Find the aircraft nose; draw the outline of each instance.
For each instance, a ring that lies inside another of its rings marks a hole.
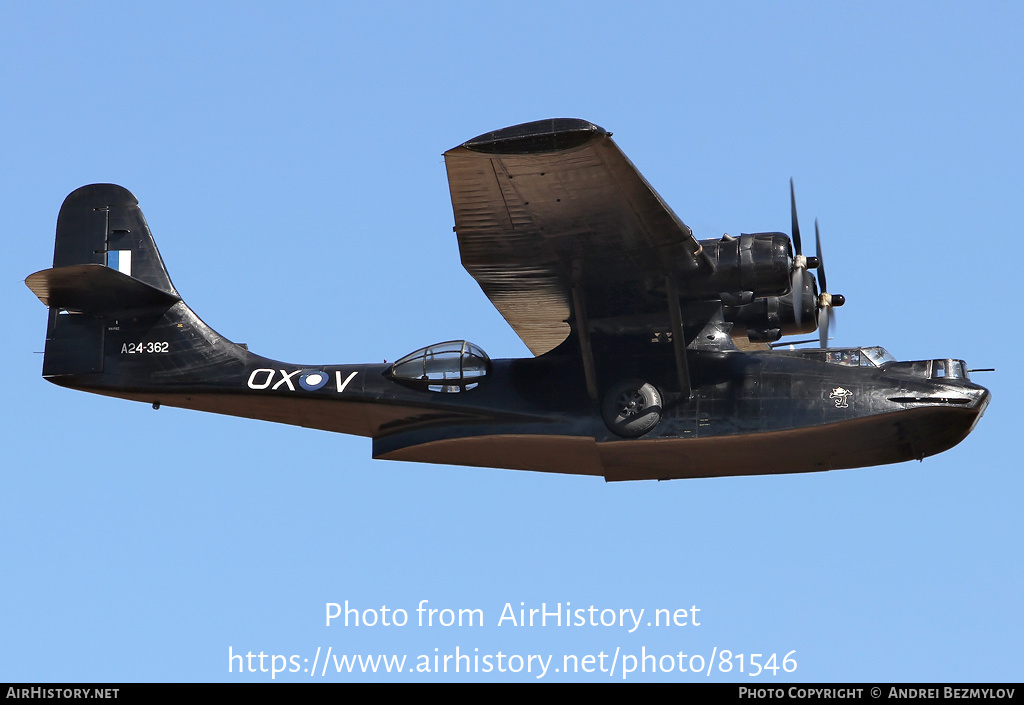
[[[991,400],[991,392],[986,388],[982,387],[978,387],[975,393],[972,408],[977,409],[979,418],[984,412]]]
[[[991,399],[991,395],[988,389],[983,387],[978,386],[974,392],[973,397],[973,402],[968,409],[974,412],[974,417],[972,422],[965,435],[969,435],[974,429],[982,417]]]

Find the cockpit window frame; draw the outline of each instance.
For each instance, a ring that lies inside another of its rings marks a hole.
[[[882,367],[886,364],[892,362],[897,362],[896,358],[884,348],[880,346],[873,346],[869,347],[861,348],[862,355],[866,359],[875,367]]]
[[[852,367],[875,367],[880,368],[886,364],[898,361],[886,350],[878,345],[864,348],[840,348],[810,349],[803,351],[803,356],[828,364]]]

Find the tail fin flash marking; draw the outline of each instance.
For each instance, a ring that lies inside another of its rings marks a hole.
[[[114,250],[108,252],[108,266],[115,269],[120,272],[129,276],[132,275],[132,250]]]

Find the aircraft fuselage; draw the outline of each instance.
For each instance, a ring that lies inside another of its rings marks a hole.
[[[470,389],[442,383],[427,389],[392,379],[392,365],[293,365],[258,356],[214,333],[181,302],[147,326],[145,319],[102,321],[103,369],[85,374],[48,376],[56,384],[162,406],[181,407],[373,437],[373,457],[604,476],[607,480],[652,479],[813,471],[897,462],[929,456],[952,447],[966,437],[989,402],[988,390],[970,382],[959,360],[870,363],[859,349],[746,352],[690,350],[691,394],[672,391],[673,359],[667,346],[652,346],[649,352],[620,360],[625,377],[641,375],[661,389],[660,421],[639,438],[624,438],[610,430],[599,408],[587,394],[578,357],[556,351],[536,358],[491,360],[486,374]],[[604,375],[613,377],[617,360],[606,359]]]

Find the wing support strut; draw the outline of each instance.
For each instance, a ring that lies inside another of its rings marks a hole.
[[[681,392],[689,399],[691,392],[691,386],[686,353],[686,340],[683,332],[680,302],[678,287],[674,276],[670,274],[665,277],[666,291],[677,374]]]
[[[593,402],[597,403],[598,397],[596,376],[593,352],[591,344],[589,320],[587,316],[583,290],[581,286],[575,285],[572,290],[573,307],[583,364],[588,394]]]

